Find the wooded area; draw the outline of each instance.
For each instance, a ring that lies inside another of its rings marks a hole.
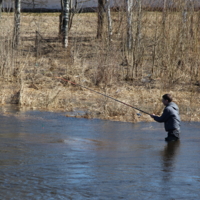
[[[138,94],[138,99],[146,95],[150,99],[149,95],[152,91],[158,95],[159,91],[170,90],[179,92],[181,96],[185,96],[185,99],[189,99],[191,109],[183,106],[185,112],[194,111],[198,98],[194,98],[200,94],[200,30],[200,12],[195,6],[194,1],[176,0],[176,8],[170,7],[168,0],[163,0],[163,5],[161,10],[150,11],[145,7],[142,6],[142,0],[128,0],[124,1],[124,6],[114,10],[111,8],[109,0],[98,0],[98,9],[92,13],[82,13],[76,10],[76,4],[68,0],[61,0],[62,13],[21,13],[20,4],[21,0],[15,0],[15,13],[2,13],[1,21],[0,40],[0,77],[4,82],[9,81],[13,84],[17,82],[20,86],[20,100],[18,100],[22,105],[25,101],[22,94],[30,88],[35,88],[34,92],[39,91],[45,88],[46,100],[45,106],[48,108],[52,101],[47,98],[56,99],[60,90],[54,89],[57,84],[54,77],[62,76],[70,80],[84,84],[90,87],[96,87],[106,93],[107,89],[114,96],[120,93],[120,91],[138,88],[134,95]],[[113,115],[115,109],[113,106],[108,112]],[[32,104],[30,100],[23,104],[26,105]],[[144,101],[144,110],[148,109]],[[57,102],[58,107],[64,104]],[[67,83],[61,83],[65,88]],[[49,92],[47,92],[47,87],[54,95]],[[102,106],[106,104],[102,99]],[[156,109],[156,104],[151,107]]]
[[[174,62],[178,63],[177,67],[182,64],[187,62],[185,61],[186,57],[184,56],[190,54],[194,60],[195,51],[199,51],[197,42],[199,39],[199,11],[196,11],[194,1],[179,0],[178,4],[176,0],[176,10],[169,6],[168,0],[163,0],[162,18],[160,23],[158,23],[160,16],[149,33],[145,32],[147,29],[144,19],[148,12],[142,6],[141,0],[125,0],[124,5],[116,12],[111,13],[110,0],[98,0],[96,38],[104,41],[104,36],[109,43],[110,49],[112,45],[111,42],[115,37],[113,37],[113,20],[115,20],[114,27],[119,26],[119,31],[123,23],[124,27],[122,31],[121,43],[123,51],[123,59],[129,67],[126,79],[132,79],[139,75],[139,68],[146,52],[148,42],[146,40],[149,36],[153,34],[152,39],[152,44],[153,49],[152,54],[152,64],[151,71],[153,76],[155,73],[159,74],[162,68],[173,66],[174,69]],[[76,8],[77,2],[74,0],[61,0],[61,14],[59,20],[58,34],[64,48],[68,48],[70,29],[73,25],[73,18],[76,13]],[[21,36],[20,38],[21,22],[21,0],[15,0],[14,15],[14,19],[13,42],[12,40],[13,48],[17,49],[20,44]],[[199,72],[198,68],[191,67],[191,70],[197,77]],[[118,16],[118,20],[115,19],[116,13]],[[171,74],[175,70],[169,70]],[[0,2],[0,8],[2,4],[2,0]],[[175,21],[170,21],[173,17]],[[166,52],[168,52],[169,56],[166,56]],[[158,68],[157,65],[164,66]],[[127,25],[124,25],[125,20]],[[173,34],[171,27],[173,27]]]

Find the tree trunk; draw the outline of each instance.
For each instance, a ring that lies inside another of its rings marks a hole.
[[[1,18],[2,6],[2,0],[0,0],[0,18]]]
[[[69,4],[70,0],[63,0],[63,11],[62,9],[63,15],[63,23],[62,32],[63,46],[65,49],[68,45],[68,41],[69,25]]]
[[[140,48],[141,36],[141,31],[142,17],[142,9],[141,0],[138,0],[136,1],[137,5],[137,29],[136,36],[137,44],[137,48]]]
[[[78,4],[78,0],[70,0],[69,16],[69,32],[72,26],[73,18],[76,12],[76,11]]]
[[[64,7],[63,9],[64,4],[63,6],[63,0],[60,0],[61,6],[61,12],[59,16],[59,36],[62,36],[63,30],[63,13]]]
[[[133,45],[133,39],[132,26],[133,10],[133,0],[126,0],[127,17],[127,46],[128,50],[131,50]]]
[[[104,10],[105,0],[98,0],[98,12],[97,10],[98,15],[98,19],[97,32],[97,38],[102,38],[103,30],[104,16]]]
[[[190,17],[190,24],[189,29],[190,37],[194,38],[194,29],[193,31],[194,27],[194,19],[195,7],[194,0],[193,0],[189,2]]]
[[[15,9],[14,24],[14,29],[13,40],[13,44],[15,48],[17,48],[20,42],[20,22],[21,6],[21,0],[15,0]]]
[[[186,26],[188,14],[187,1],[185,0],[183,4],[182,18],[183,24],[185,26]]]
[[[181,51],[182,53],[185,49],[185,46],[187,34],[186,31],[187,33],[187,25],[188,15],[188,11],[187,0],[185,0],[183,1],[182,10],[183,8],[182,13],[182,24],[181,39]]]
[[[136,60],[135,67],[135,75],[137,78],[138,74],[138,67],[143,55],[141,54],[143,54],[141,44],[141,37],[142,15],[142,9],[141,0],[136,0],[137,16],[137,27],[135,41],[135,48],[134,46],[135,52],[134,50]]]
[[[111,41],[112,33],[112,22],[110,8],[110,0],[106,0],[106,11],[107,15],[108,27],[108,35],[109,43]]]
[[[163,10],[162,19],[163,31],[163,35],[165,35],[165,26],[166,22],[167,10],[167,0],[164,0],[163,5]]]
[[[77,0],[69,0],[69,14],[68,27],[68,31],[70,31],[72,24],[73,18],[75,14],[75,12],[77,8],[77,4],[78,4]],[[63,17],[64,19],[63,15],[64,17],[63,8],[63,0],[61,0],[61,13],[59,17],[59,35],[63,34],[62,33],[63,27]]]

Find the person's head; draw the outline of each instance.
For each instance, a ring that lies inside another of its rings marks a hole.
[[[162,101],[165,106],[169,104],[171,102],[172,102],[173,99],[171,94],[164,94],[162,97]]]

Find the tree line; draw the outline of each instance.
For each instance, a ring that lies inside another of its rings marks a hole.
[[[133,46],[133,22],[132,24],[133,16],[133,12],[137,12],[137,28],[136,26],[137,32],[137,45],[139,45],[141,28],[142,8],[142,4],[141,0],[124,0],[124,7],[127,14],[127,48],[132,50]],[[74,13],[77,7],[77,0],[60,0],[61,8],[60,23],[59,32],[62,37],[63,48],[68,46],[68,41],[69,31],[71,27]],[[98,17],[97,28],[97,38],[102,38],[103,31],[103,27],[105,19],[104,13],[106,13],[107,23],[108,37],[110,42],[112,35],[112,21],[110,4],[110,0],[98,0],[98,4],[97,13]],[[21,6],[22,0],[14,0],[14,32],[13,37],[14,41],[13,42],[15,47],[19,46],[20,38],[20,22]],[[187,0],[180,0],[179,3],[179,7],[182,6],[183,8],[183,21],[186,14],[189,7],[193,6],[194,0],[190,1],[190,6]],[[166,15],[167,5],[169,5],[169,0],[163,0],[163,24],[165,23],[165,19]],[[29,4],[35,4],[35,0],[31,0],[25,3]],[[0,13],[2,9],[2,0],[0,0]]]
[[[151,69],[149,74],[159,77],[163,76],[168,77],[167,81],[171,81],[172,83],[182,78],[184,76],[177,76],[176,70],[180,70],[180,73],[191,74],[191,79],[197,79],[200,73],[198,65],[200,48],[199,49],[200,29],[200,13],[195,6],[195,0],[162,0],[162,10],[159,12],[150,12],[146,11],[142,4],[142,0],[123,0],[122,6],[117,14],[111,11],[111,4],[110,0],[98,0],[97,15],[96,38],[100,39],[99,42],[106,34],[109,48],[104,56],[110,51],[110,47],[113,43],[113,38],[117,38],[116,42],[118,46],[114,49],[119,52],[123,60],[122,64],[127,71],[126,80],[133,80],[134,77],[139,77],[139,71],[144,72],[143,68],[148,61],[148,69]],[[60,18],[59,19],[60,23],[58,31],[62,39],[62,44],[64,48],[68,48],[69,33],[73,23],[73,17],[76,13],[77,0],[60,0],[61,8]],[[14,25],[13,44],[14,48],[18,47],[20,43],[20,22],[21,6],[22,0],[14,0]],[[120,27],[121,32],[116,37],[114,30],[115,27]],[[0,0],[0,7],[2,7],[2,0]],[[116,21],[116,15],[120,16]],[[119,24],[123,21],[123,27]]]

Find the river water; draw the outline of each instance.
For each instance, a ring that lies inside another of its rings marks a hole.
[[[186,122],[182,123],[182,132],[180,142],[167,144],[164,140],[166,134],[163,129],[163,124],[155,123],[134,123],[113,122],[94,119],[94,120],[71,118],[65,117],[65,113],[57,113],[34,111],[21,111],[15,107],[13,108],[7,108],[5,115],[5,108],[1,108],[0,113],[0,144],[0,199],[19,200],[55,200],[78,200],[87,199],[104,200],[108,199],[145,200],[149,199],[158,200],[193,200],[200,199],[200,123],[191,122]]]

